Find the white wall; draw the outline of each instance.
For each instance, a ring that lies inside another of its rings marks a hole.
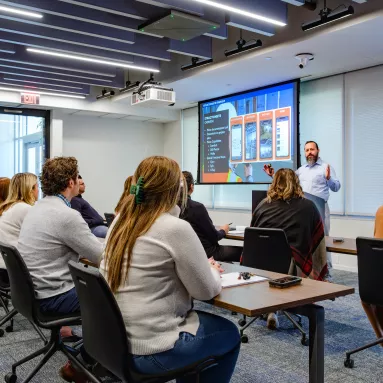
[[[102,215],[106,212],[113,212],[115,207],[122,192],[125,179],[134,172],[140,161],[148,156],[164,154],[164,130],[162,124],[144,123],[137,121],[87,117],[79,117],[63,115],[63,156],[75,156],[79,162],[79,168],[86,185],[86,191],[83,197]]]
[[[0,115],[0,177],[7,177],[11,178],[14,173],[14,139],[13,120],[13,116],[7,115]]]
[[[61,119],[55,119],[55,118],[51,120],[50,131],[50,156],[51,158],[58,157],[63,155],[63,120]]]
[[[182,135],[181,114],[180,119],[174,122],[164,124],[164,153],[166,156],[171,158],[178,162],[181,168],[182,166]]]

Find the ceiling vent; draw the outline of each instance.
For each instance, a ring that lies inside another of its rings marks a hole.
[[[203,19],[199,17],[173,10],[169,10],[166,15],[158,19],[148,21],[137,28],[141,31],[181,41],[187,41],[212,31],[213,31],[221,26],[215,22]]]

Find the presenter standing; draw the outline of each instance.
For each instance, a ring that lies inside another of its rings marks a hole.
[[[340,181],[337,179],[335,171],[332,166],[322,160],[319,156],[320,151],[318,145],[315,141],[307,141],[304,148],[304,151],[307,163],[299,168],[295,173],[298,175],[303,192],[311,194],[325,200],[325,220],[324,224],[325,228],[325,235],[328,236],[330,231],[330,212],[328,204],[329,195],[330,195],[329,191],[338,192],[341,187]],[[327,260],[329,273],[328,277],[331,278],[332,262],[331,253],[327,252]],[[274,170],[272,167],[265,165],[264,169],[267,174],[272,177],[274,174]]]

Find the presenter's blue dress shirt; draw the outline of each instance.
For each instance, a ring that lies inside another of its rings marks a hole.
[[[299,178],[303,191],[324,199],[327,202],[329,198],[329,189],[336,193],[341,187],[340,181],[336,177],[335,171],[331,165],[330,168],[330,178],[331,179],[327,180],[325,175],[328,164],[323,162],[320,157],[314,165],[307,164],[300,167],[296,172]]]

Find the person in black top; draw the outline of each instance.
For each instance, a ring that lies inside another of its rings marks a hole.
[[[200,240],[205,250],[207,257],[213,257],[216,261],[239,262],[242,252],[242,247],[232,246],[221,246],[218,242],[225,237],[229,230],[229,225],[225,225],[218,228],[218,230],[215,228],[206,208],[204,205],[191,199],[191,195],[194,190],[194,180],[192,174],[187,171],[182,171],[185,178],[188,195],[188,199],[186,207],[181,213],[180,218],[190,223]]]
[[[79,194],[71,200],[71,207],[79,212],[84,219],[88,225],[93,234],[97,237],[101,238],[105,238],[108,230],[108,228],[104,220],[99,214],[82,196],[85,191],[85,184],[81,176],[78,176],[79,182]]]

